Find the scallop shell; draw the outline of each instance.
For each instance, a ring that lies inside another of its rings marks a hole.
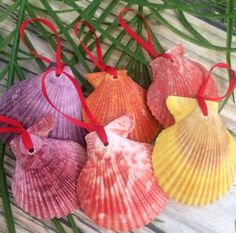
[[[172,49],[168,53],[173,57],[173,62],[163,57],[159,57],[152,61],[150,65],[151,65],[153,76],[153,81],[148,90],[147,95],[147,104],[151,111],[153,115],[165,128],[173,124],[174,124],[174,119],[167,109],[166,104],[166,98],[170,95],[180,96],[187,97],[196,97],[199,89],[202,84],[204,79],[208,76],[208,71],[200,64],[191,60],[187,59],[183,57],[184,53],[184,48],[180,45],[178,45]],[[211,78],[205,93],[206,96],[217,96],[217,89],[213,80]]]
[[[102,227],[116,231],[130,231],[143,226],[155,218],[165,206],[167,201],[167,196],[160,188],[154,178],[151,163],[151,156],[153,145],[138,142],[127,139],[128,134],[134,129],[134,119],[132,115],[125,115],[112,122],[105,128],[108,138],[109,145],[106,148],[94,132],[90,133],[86,136],[88,160],[79,177],[78,182],[77,191],[81,207],[87,216],[91,218],[96,224]]]
[[[80,172],[86,161],[86,154],[85,149],[75,142],[70,141],[47,138],[48,133],[54,128],[54,120],[50,114],[28,129],[34,146],[34,152],[30,153],[25,149],[20,136],[17,137],[11,141],[10,145],[16,157],[16,165],[12,182],[12,188],[13,194],[18,205],[28,213],[37,218],[46,220],[56,217],[58,218],[63,217],[74,211],[78,208],[78,199],[76,193],[76,183]]]
[[[236,180],[236,142],[225,127],[218,113],[218,103],[210,101],[206,101],[208,108],[209,115],[204,117],[196,100],[191,98],[170,96],[167,100],[167,107],[174,116],[176,123],[172,126],[166,129],[160,133],[156,141],[152,157],[154,172],[155,177],[165,192],[171,197],[180,202],[195,206],[199,206],[214,202],[228,191]]]
[[[40,119],[46,114],[52,113],[55,118],[56,124],[54,129],[50,132],[49,137],[59,139],[72,140],[85,146],[85,130],[78,127],[69,122],[65,117],[51,107],[51,106],[46,100],[41,91],[41,82],[42,74],[35,77],[17,83],[9,90],[4,93],[0,100],[0,114],[16,119],[22,123],[27,128]],[[81,119],[81,104],[77,93],[70,80],[66,78],[63,73],[59,78],[55,76],[55,72],[51,72],[45,81],[48,93],[48,95],[52,101],[61,111],[77,119]],[[0,138],[6,142],[8,142],[16,135],[8,134],[0,134]],[[71,68],[65,66],[64,71],[70,74],[72,74]],[[0,127],[5,126],[1,122]],[[52,67],[53,63],[49,66]]]
[[[154,118],[151,113],[146,104],[146,90],[137,84],[127,75],[125,70],[120,70],[122,71],[118,71],[118,78],[114,79],[110,74],[103,72],[88,74],[86,76],[88,81],[96,88],[86,100],[88,106],[96,118],[98,122],[104,126],[119,117],[126,114],[133,114],[135,117],[136,125],[133,131],[129,134],[129,138],[135,140],[142,142],[149,142],[153,141],[160,129],[158,122]],[[84,121],[88,122],[88,119],[85,113],[83,112]]]

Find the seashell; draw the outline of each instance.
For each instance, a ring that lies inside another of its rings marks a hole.
[[[148,90],[147,95],[147,104],[151,111],[153,115],[164,127],[167,127],[174,124],[174,119],[167,109],[166,104],[166,98],[170,95],[180,96],[187,97],[196,97],[199,89],[205,79],[208,75],[208,71],[200,64],[198,63],[183,57],[184,53],[184,48],[180,45],[178,45],[166,53],[172,54],[173,62],[163,57],[159,57],[152,61],[150,65],[151,65],[153,76],[153,81]],[[217,96],[217,88],[213,80],[214,79],[210,79],[209,84],[204,95],[209,96]]]
[[[78,180],[77,193],[79,198],[80,206],[88,217],[92,219],[99,226],[116,231],[130,231],[143,226],[155,218],[165,206],[167,201],[167,196],[160,188],[154,178],[151,162],[152,145],[127,139],[128,134],[134,129],[134,119],[133,115],[125,115],[108,124],[105,128],[108,138],[109,145],[106,148],[94,132],[89,133],[86,137],[88,160],[80,175]]]
[[[12,188],[13,194],[18,205],[28,213],[37,218],[46,220],[56,217],[58,218],[63,217],[74,211],[78,208],[78,199],[76,193],[76,183],[80,172],[86,161],[86,154],[85,149],[75,142],[71,141],[51,139],[46,137],[52,129],[53,130],[55,123],[52,115],[48,115],[28,129],[34,146],[34,152],[31,153],[26,150],[23,144],[20,136],[13,139],[10,144],[12,150],[16,157],[16,164],[12,182]]]
[[[43,95],[41,89],[41,82],[42,74],[35,77],[19,82],[12,86],[12,88],[4,93],[0,100],[0,114],[16,119],[22,123],[27,128],[42,118],[45,114],[52,113],[56,121],[55,128],[49,133],[49,137],[57,139],[74,140],[72,141],[78,142],[82,145],[85,145],[84,135],[85,137],[85,130],[74,125],[58,112],[52,108]],[[46,83],[48,94],[53,103],[63,112],[77,119],[82,119],[81,110],[81,104],[77,93],[70,80],[67,79],[63,73],[59,78],[55,76],[55,72],[51,72],[45,81]],[[8,134],[0,135],[2,140],[8,142],[16,135]],[[64,71],[70,74],[72,74],[71,68],[65,66]],[[4,127],[1,122],[0,127]],[[49,68],[53,66],[52,63]]]
[[[206,101],[208,108],[208,116],[204,116],[196,100],[191,98],[171,96],[167,98],[167,107],[174,117],[176,123],[172,126],[164,130],[157,138],[152,157],[154,174],[159,184],[168,195],[178,201],[183,203],[195,206],[199,206],[214,202],[228,191],[236,180],[236,142],[225,127],[218,113],[218,102]]]
[[[125,70],[119,70],[118,73],[118,78],[114,80],[113,76],[105,72],[100,72],[88,74],[86,76],[88,80],[95,88],[95,89],[89,96],[86,100],[88,106],[98,122],[104,126],[119,117],[126,114],[133,114],[135,118],[136,124],[134,130],[129,134],[129,138],[135,140],[142,142],[149,142],[153,141],[160,129],[158,122],[154,118],[151,113],[146,104],[146,90],[137,84],[127,75]],[[83,113],[83,118],[85,122],[88,122],[88,117]]]

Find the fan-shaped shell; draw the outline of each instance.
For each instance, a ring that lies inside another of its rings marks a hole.
[[[90,83],[96,88],[86,100],[88,106],[96,118],[99,123],[105,126],[106,125],[117,118],[125,114],[133,114],[135,118],[136,124],[134,130],[129,134],[129,138],[135,140],[142,142],[152,142],[159,131],[159,125],[152,115],[146,104],[146,90],[134,82],[126,73],[127,72],[123,70],[118,72],[118,78],[114,79],[109,73],[102,72],[87,74],[87,78]],[[83,113],[84,121],[88,121],[87,115]]]
[[[196,97],[199,89],[205,79],[208,75],[208,71],[200,64],[191,60],[187,59],[183,57],[184,51],[183,47],[180,45],[178,45],[172,49],[168,53],[172,55],[173,61],[171,61],[165,58],[159,57],[152,61],[150,65],[151,65],[153,77],[153,81],[148,90],[147,95],[147,104],[151,111],[153,115],[165,128],[173,124],[174,124],[174,119],[167,109],[166,104],[166,98],[170,95],[180,96],[187,97]],[[205,93],[206,96],[217,96],[217,89],[212,79],[210,79],[208,86]]]
[[[157,138],[152,157],[154,172],[156,178],[163,190],[167,192],[169,196],[180,202],[196,206],[199,206],[213,202],[218,199],[230,189],[236,179],[236,145],[235,141],[225,127],[217,112],[219,103],[207,101],[208,110],[209,112],[208,116],[204,116],[196,100],[191,98],[170,96],[167,100],[167,104],[168,108],[175,118],[176,123],[172,126],[164,130]]]
[[[12,86],[12,88],[4,93],[0,100],[0,114],[10,117],[19,121],[27,128],[40,119],[46,114],[52,113],[56,122],[55,128],[50,132],[49,137],[57,139],[73,140],[85,146],[85,141],[84,139],[85,133],[84,129],[79,128],[71,123],[63,116],[58,112],[52,108],[43,95],[41,89],[41,82],[42,74],[35,77],[19,82]],[[52,101],[61,111],[77,119],[81,119],[81,104],[77,93],[70,80],[66,78],[63,73],[59,78],[55,76],[55,72],[51,72],[46,79],[46,84],[48,95]],[[4,141],[8,142],[16,135],[8,134],[2,134],[0,136]],[[72,75],[72,73],[69,67],[65,67],[64,71]],[[1,122],[0,127],[4,126]]]
[[[58,218],[63,217],[74,211],[78,208],[78,199],[76,193],[76,183],[80,172],[86,161],[85,149],[75,142],[71,141],[51,139],[46,137],[50,130],[52,130],[55,125],[51,116],[47,116],[28,130],[30,134],[34,147],[34,153],[29,153],[25,148],[20,137],[17,137],[11,141],[10,145],[16,157],[16,165],[12,182],[12,188],[13,194],[18,205],[28,213],[33,216],[40,219],[50,219],[56,217]]]
[[[134,127],[134,117],[126,115],[110,123],[105,129],[108,136],[109,145],[106,148],[94,132],[90,133],[86,136],[88,160],[78,179],[78,186],[77,191],[80,203],[80,207],[84,210],[85,214],[93,220],[99,226],[116,231],[130,231],[143,226],[147,224],[157,216],[164,207],[167,201],[167,196],[160,188],[154,178],[151,163],[151,155],[153,146],[149,144],[136,142],[126,138]]]

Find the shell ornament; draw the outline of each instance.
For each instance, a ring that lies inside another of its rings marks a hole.
[[[75,142],[71,141],[51,139],[47,137],[50,131],[54,129],[55,123],[52,115],[47,115],[27,130],[30,136],[34,146],[34,151],[31,153],[25,149],[20,136],[17,137],[11,141],[10,146],[16,157],[16,164],[12,182],[12,187],[13,195],[18,205],[28,213],[36,218],[46,220],[56,217],[58,218],[63,217],[75,211],[78,207],[78,199],[76,193],[76,185],[79,174],[86,161],[86,154],[85,149]]]
[[[12,88],[4,93],[0,101],[0,114],[17,120],[21,122],[26,129],[42,118],[45,114],[53,114],[55,121],[55,128],[49,133],[49,137],[59,139],[72,140],[79,143],[84,146],[85,142],[84,137],[86,133],[85,130],[74,125],[66,119],[58,112],[53,109],[48,103],[42,93],[41,86],[42,74],[35,77],[19,82],[12,86]],[[82,118],[82,112],[80,100],[70,80],[67,79],[63,73],[58,77],[56,77],[55,72],[50,72],[45,82],[49,96],[58,108],[59,108],[65,113],[78,119]],[[5,134],[0,136],[4,141],[8,142],[13,138],[13,134]],[[66,66],[63,70],[71,75],[72,73],[70,68]],[[50,64],[49,69],[53,68],[56,65]],[[5,126],[1,122],[0,127]]]
[[[148,223],[156,217],[165,206],[167,201],[167,196],[160,188],[154,178],[151,162],[151,155],[153,146],[149,144],[136,142],[127,138],[128,134],[134,129],[134,117],[131,115],[125,115],[113,121],[105,127],[108,138],[109,145],[105,147],[101,141],[94,132],[90,133],[86,136],[88,160],[79,177],[77,192],[81,207],[86,215],[94,221],[99,226],[116,231],[120,231],[124,232],[133,230],[141,227]]]
[[[147,95],[147,104],[151,111],[153,115],[164,127],[167,127],[174,124],[174,118],[168,110],[166,104],[166,100],[169,95],[188,97],[196,97],[197,94],[200,87],[208,75],[208,71],[200,64],[184,57],[184,49],[182,45],[178,45],[166,53],[170,54],[172,61],[164,57],[160,56],[156,58],[150,63],[152,71],[153,81],[148,90]],[[207,89],[205,93],[206,96],[217,96],[217,88],[213,80],[211,78]]]
[[[86,102],[91,111],[96,118],[98,122],[104,126],[119,117],[126,114],[133,114],[136,123],[133,131],[129,135],[130,139],[142,142],[150,142],[154,140],[156,136],[160,129],[159,124],[152,115],[146,104],[146,90],[133,81],[132,78],[127,75],[125,70],[118,70],[117,73],[117,78],[114,78],[111,74],[104,72],[100,72],[88,74],[86,76],[89,82],[94,86],[95,90],[90,94],[86,100]],[[83,118],[86,123],[88,120],[87,116],[83,112]]]
[[[206,105],[208,110],[208,116],[204,115],[201,110],[196,99],[183,97],[171,96],[167,98],[167,106],[174,118],[175,124],[161,132],[157,138],[152,156],[154,174],[158,182],[165,192],[172,198],[183,203],[195,206],[199,206],[211,203],[217,200],[228,191],[236,180],[236,143],[234,139],[225,127],[218,113],[218,102],[206,101]]]
[[[123,8],[117,17],[120,24],[129,35],[146,50],[153,59],[153,61],[149,64],[151,65],[153,81],[148,90],[147,95],[147,104],[151,111],[153,116],[165,127],[167,127],[174,124],[174,119],[168,110],[166,104],[166,98],[170,95],[188,97],[196,97],[199,89],[202,84],[207,77],[208,73],[206,69],[200,64],[184,57],[184,49],[181,44],[164,53],[157,52],[153,43],[150,28],[144,16],[132,9],[128,8]],[[147,34],[147,40],[142,39],[127,23],[123,18],[123,14],[128,12],[133,12],[142,20],[145,26]],[[205,95],[208,96],[217,96],[217,89],[213,80],[210,79]]]

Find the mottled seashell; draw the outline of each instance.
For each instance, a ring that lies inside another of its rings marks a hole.
[[[236,180],[236,144],[234,139],[225,127],[218,113],[218,102],[206,101],[208,108],[208,116],[204,116],[196,100],[192,98],[171,96],[167,98],[167,107],[174,117],[176,123],[170,127],[161,132],[157,138],[152,157],[154,174],[159,184],[168,195],[177,201],[195,206],[199,206],[214,202],[228,191]]]
[[[4,93],[1,97],[0,102],[0,114],[18,120],[23,124],[25,128],[29,127],[40,119],[46,114],[51,113],[55,119],[55,128],[49,133],[49,137],[59,139],[72,140],[81,144],[81,145],[85,145],[84,135],[85,137],[85,130],[76,126],[67,120],[63,115],[52,108],[43,95],[41,88],[41,84],[42,74],[35,77],[19,82],[12,86],[12,88]],[[74,87],[70,80],[66,78],[65,73],[58,77],[55,76],[55,72],[51,72],[45,81],[47,89],[48,95],[54,104],[63,112],[77,119],[82,119],[80,99]],[[0,138],[6,142],[8,142],[16,135],[10,134],[1,134]],[[65,66],[64,71],[72,75],[72,72],[70,68]],[[1,122],[0,127],[5,126]],[[53,63],[49,66],[52,67]]]
[[[154,140],[160,128],[158,123],[152,115],[146,104],[146,90],[140,86],[136,83],[127,75],[125,70],[119,70],[118,73],[118,78],[116,79],[110,74],[105,72],[101,72],[88,74],[86,76],[88,80],[95,88],[95,89],[89,96],[86,100],[86,102],[91,111],[96,118],[98,122],[104,126],[119,117],[126,114],[134,114],[136,124],[134,130],[129,134],[129,138],[137,141],[144,142],[150,142]],[[83,111],[83,117],[84,121],[88,122],[89,120]]]
[[[70,213],[74,212],[78,207],[78,199],[76,193],[76,185],[79,174],[86,161],[86,153],[84,148],[74,141],[59,140],[47,138],[48,133],[54,128],[54,120],[52,115],[48,115],[28,129],[34,146],[34,152],[31,153],[26,150],[20,136],[13,139],[10,144],[12,150],[16,157],[16,164],[12,182],[12,191],[17,204],[24,210],[31,215],[37,218],[46,220],[56,217],[58,218],[63,217]]]
[[[147,224],[157,216],[164,207],[167,201],[167,196],[160,188],[154,178],[151,162],[152,145],[127,139],[128,134],[134,129],[134,117],[131,115],[125,115],[108,124],[105,128],[108,138],[109,145],[106,148],[94,132],[89,133],[86,137],[88,160],[79,177],[78,182],[77,191],[81,207],[87,216],[93,220],[99,226],[116,231],[130,231],[143,226]]]
[[[174,124],[174,119],[168,110],[166,106],[166,98],[170,95],[188,97],[196,97],[199,89],[205,79],[208,75],[208,71],[200,64],[184,57],[184,49],[181,45],[177,45],[176,47],[166,52],[172,56],[173,62],[168,59],[163,57],[159,57],[152,61],[150,65],[152,69],[153,81],[148,90],[147,95],[147,104],[151,111],[153,115],[165,128],[173,124]],[[213,79],[210,79],[208,86],[205,93],[205,96],[217,96],[217,89]]]

